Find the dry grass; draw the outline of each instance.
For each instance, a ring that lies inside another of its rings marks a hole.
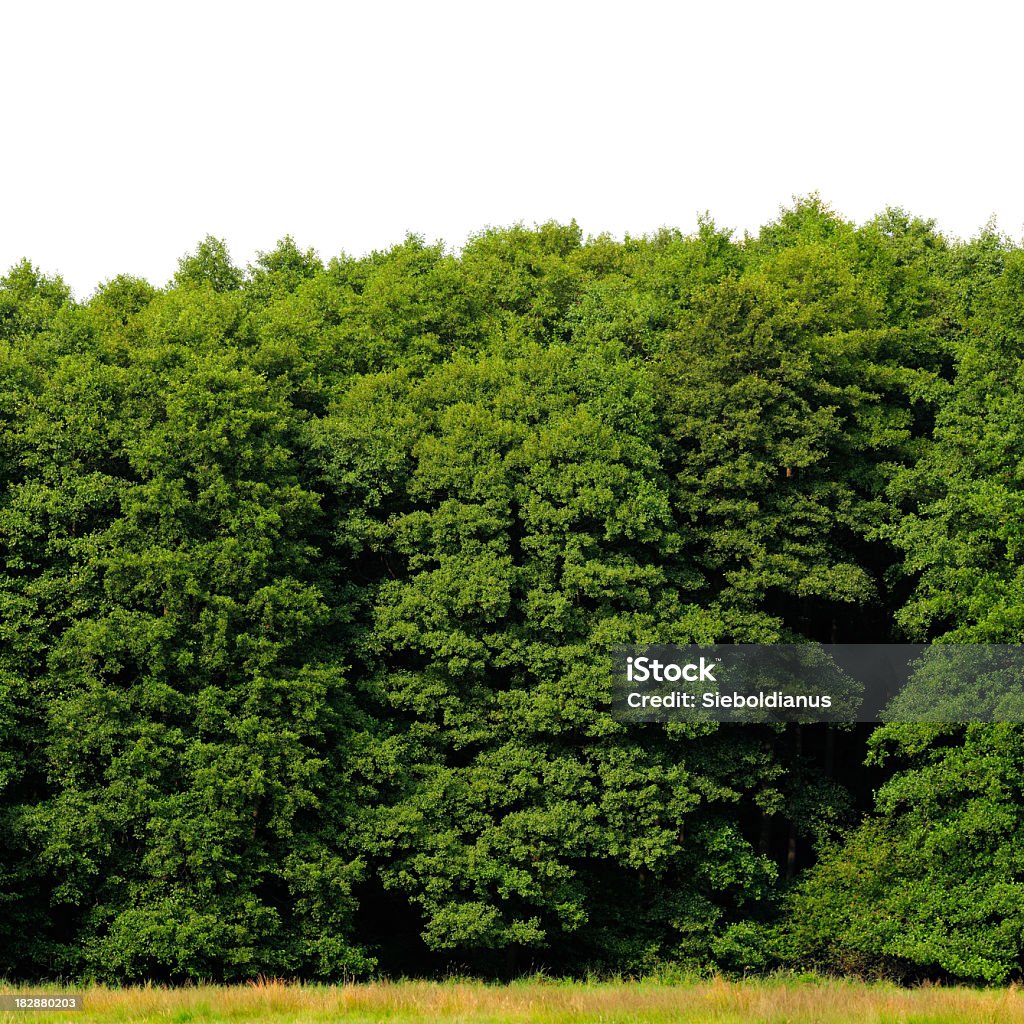
[[[891,986],[839,981],[716,981],[673,984],[654,982],[586,983],[534,980],[503,986],[472,982],[384,982],[336,986],[307,986],[277,982],[228,987],[204,986],[177,988],[148,987],[124,989],[93,987],[78,991],[85,997],[83,1011],[0,1013],[0,1021],[81,1024],[135,1022],[142,1024],[203,1024],[215,1022],[267,1022],[273,1024],[325,1024],[329,1022],[420,1024],[443,1021],[488,1024],[743,1024],[999,1024],[1024,1023],[1024,994],[1015,988],[996,990],[930,987],[906,990]],[[2,986],[0,992],[40,992],[44,990]]]

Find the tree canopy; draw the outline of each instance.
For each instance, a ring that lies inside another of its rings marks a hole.
[[[585,237],[576,223],[485,229],[456,253],[412,235],[386,251],[323,260],[288,237],[241,268],[220,239],[203,239],[166,286],[118,276],[83,301],[25,260],[0,279],[0,964],[9,976],[171,981],[279,976],[333,978],[467,968],[494,976],[525,969],[644,971],[668,963],[733,971],[797,963],[870,973],[1005,981],[1021,974],[1021,736],[1018,728],[890,726],[841,732],[825,726],[623,725],[609,716],[607,652],[620,643],[1020,641],[1024,624],[1020,468],[1024,255],[992,229],[964,243],[895,208],[858,227],[810,196],[743,240],[705,218],[692,236],[667,229],[643,238]]]

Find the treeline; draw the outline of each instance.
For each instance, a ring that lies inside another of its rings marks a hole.
[[[243,270],[214,238],[203,241],[165,288],[118,276],[84,302],[25,261],[0,280],[0,970],[7,977],[187,980],[275,975],[326,978],[467,970],[498,977],[526,969],[644,971],[666,964],[743,971],[787,965],[881,975],[1006,981],[1020,976],[1024,943],[1024,748],[1019,727],[622,726],[608,715],[608,650],[617,643],[966,641],[1017,642],[1024,636],[1024,252],[992,229],[963,244],[896,209],[856,227],[811,197],[742,241],[707,220],[694,235],[584,239],[575,224],[484,230],[455,255],[413,236],[388,251],[325,263],[287,238]]]

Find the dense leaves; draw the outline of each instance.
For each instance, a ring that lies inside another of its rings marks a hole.
[[[834,967],[1000,981],[1020,976],[1024,959],[1024,879],[1022,763],[1024,744],[1019,725],[929,726],[892,724],[881,728],[871,740],[871,758],[897,771],[876,796],[877,813],[828,855],[795,897],[791,955]],[[971,267],[970,284],[956,277],[957,309],[963,328],[955,337],[955,369],[919,458],[893,474],[889,494],[898,513],[887,531],[905,555],[901,568],[915,582],[908,601],[895,611],[897,620],[915,640],[936,636],[949,643],[1019,644],[1024,640],[1021,444],[1021,361],[1024,351],[1024,265],[1018,250],[989,233],[957,252],[953,268]]]
[[[576,224],[484,230],[457,255],[412,235],[388,251],[324,262],[288,237],[243,270],[217,239],[204,239],[165,288],[118,276],[82,303],[25,261],[0,280],[0,962],[6,974],[176,980],[274,975],[328,977],[470,968],[495,975],[525,968],[643,970],[664,962],[742,970],[786,960],[868,971],[1004,979],[1020,972],[1019,735],[1014,729],[881,730],[869,747],[883,784],[873,816],[857,826],[854,810],[869,805],[863,736],[815,728],[622,726],[607,714],[609,650],[620,642],[950,639],[1019,641],[1022,615],[1019,528],[1021,253],[990,231],[968,244],[949,244],[930,224],[893,209],[857,228],[811,197],[742,243],[705,220],[694,235],[585,239]]]

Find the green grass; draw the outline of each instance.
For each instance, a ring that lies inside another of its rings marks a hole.
[[[472,981],[425,982],[411,981],[325,986],[266,982],[241,986],[149,987],[115,989],[96,987],[74,989],[85,998],[83,1011],[0,1013],[0,1021],[83,1024],[213,1024],[217,1022],[265,1022],[269,1024],[319,1024],[338,1020],[355,1024],[430,1024],[438,1021],[489,1024],[829,1024],[1024,1024],[1024,994],[1016,988],[986,990],[934,987],[903,989],[890,985],[831,980],[701,981],[673,984],[662,982],[576,982],[532,979],[505,986]],[[57,993],[53,988],[3,986],[3,993]]]

